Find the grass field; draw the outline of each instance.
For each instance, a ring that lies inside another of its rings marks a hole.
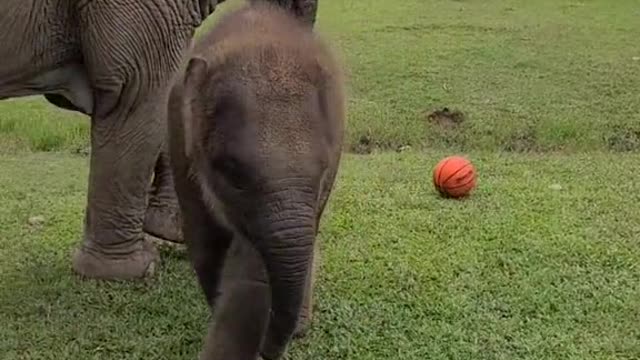
[[[396,4],[385,0],[321,0],[317,27],[331,39],[342,53],[351,76],[349,147],[364,153],[372,148],[393,149],[404,146],[465,150],[549,150],[582,151],[597,149],[623,151],[640,149],[640,45],[639,6],[636,0],[597,0],[583,1],[561,0],[465,0],[406,0]],[[88,120],[47,106],[39,98],[0,102],[0,142],[12,149],[27,148],[37,150],[82,149],[87,141]],[[444,107],[462,110],[467,120],[450,131],[428,122],[426,114]],[[215,21],[219,14],[241,2],[229,0],[211,18],[207,25]]]
[[[322,265],[318,285],[314,325],[307,338],[292,343],[291,359],[325,360],[432,359],[640,359],[640,182],[636,181],[640,167],[640,25],[640,7],[636,0],[535,0],[410,0],[399,2],[376,0],[320,0],[319,26],[341,51],[350,72],[349,150],[323,223],[321,234]],[[156,277],[140,283],[81,281],[71,271],[70,254],[81,235],[88,171],[88,119],[55,108],[38,97],[0,101],[0,360],[47,359],[195,359],[204,334],[207,309],[183,252],[163,250],[163,262]],[[461,151],[472,159],[480,174],[477,192],[463,201],[439,199],[431,184],[431,169],[442,156]],[[444,125],[430,122],[427,113],[445,107],[463,111],[464,122]],[[206,25],[239,1],[229,0]],[[408,151],[394,151],[409,144]]]
[[[315,324],[308,338],[293,345],[293,359],[637,359],[640,355],[640,250],[637,237],[640,232],[640,214],[635,196],[640,190],[640,184],[632,181],[609,182],[612,172],[628,179],[635,177],[640,155],[547,156],[479,154],[473,157],[482,176],[477,194],[464,202],[438,199],[425,175],[439,153],[409,153],[368,156],[347,155],[335,195],[322,226],[321,245],[323,256]],[[78,281],[70,270],[69,255],[80,235],[88,161],[78,156],[59,154],[35,154],[0,157],[0,191],[2,224],[0,274],[0,310],[4,319],[0,331],[0,354],[6,359],[195,359],[204,329],[207,310],[186,261],[180,253],[166,253],[158,277],[145,284],[116,284]],[[29,225],[28,218],[41,215],[43,224]],[[562,190],[550,189],[551,184],[561,184]]]

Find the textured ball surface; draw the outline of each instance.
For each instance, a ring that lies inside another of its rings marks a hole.
[[[467,159],[461,156],[450,156],[443,159],[434,167],[433,174],[433,182],[436,189],[442,196],[457,198],[462,197],[467,195],[475,188],[477,180],[477,175],[476,170],[472,163]]]

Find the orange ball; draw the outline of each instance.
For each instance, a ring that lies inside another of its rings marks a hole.
[[[467,195],[475,188],[477,180],[477,174],[474,166],[469,160],[461,156],[450,156],[443,159],[434,167],[433,174],[433,182],[436,189],[442,196],[456,198],[462,197]]]

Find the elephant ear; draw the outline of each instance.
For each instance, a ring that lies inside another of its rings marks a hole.
[[[208,64],[206,60],[200,57],[192,57],[189,61],[186,67],[183,80],[183,86],[185,93],[185,109],[187,113],[183,115],[184,124],[183,122],[184,136],[185,153],[189,158],[193,153],[194,148],[198,146],[196,138],[201,131],[200,127],[203,115],[199,109],[193,107],[198,103],[197,98],[201,93],[200,87],[206,79],[208,70]]]
[[[308,26],[312,28],[314,27],[316,21],[318,5],[318,0],[294,0],[293,5],[293,10],[296,16],[304,22]]]
[[[207,18],[207,17],[213,13],[217,5],[225,1],[226,0],[199,0],[199,5],[201,20],[203,23]]]
[[[203,79],[206,75],[208,70],[208,65],[207,61],[203,58],[196,56],[190,59],[185,70],[184,83],[185,88],[197,88]]]

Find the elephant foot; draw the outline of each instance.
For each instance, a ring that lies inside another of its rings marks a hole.
[[[298,322],[294,331],[293,336],[295,338],[301,338],[305,337],[308,331],[311,326],[311,318],[304,316],[306,317],[301,317]]]
[[[154,237],[159,241],[162,241],[181,244],[183,243],[183,237],[181,229],[181,222],[179,210],[168,207],[162,207],[151,205],[147,208],[144,221],[144,232]]]
[[[165,239],[158,238],[150,234],[145,233],[145,239],[153,244],[160,250],[166,249],[169,250],[186,251],[187,249],[186,244],[177,242],[169,241]]]
[[[141,279],[147,277],[153,276],[156,266],[159,261],[159,253],[152,243],[146,240],[141,240],[132,246],[136,247],[132,250],[106,251],[102,251],[99,246],[89,243],[83,243],[75,252],[73,256],[73,270],[80,275],[84,277],[105,280],[124,280]]]

